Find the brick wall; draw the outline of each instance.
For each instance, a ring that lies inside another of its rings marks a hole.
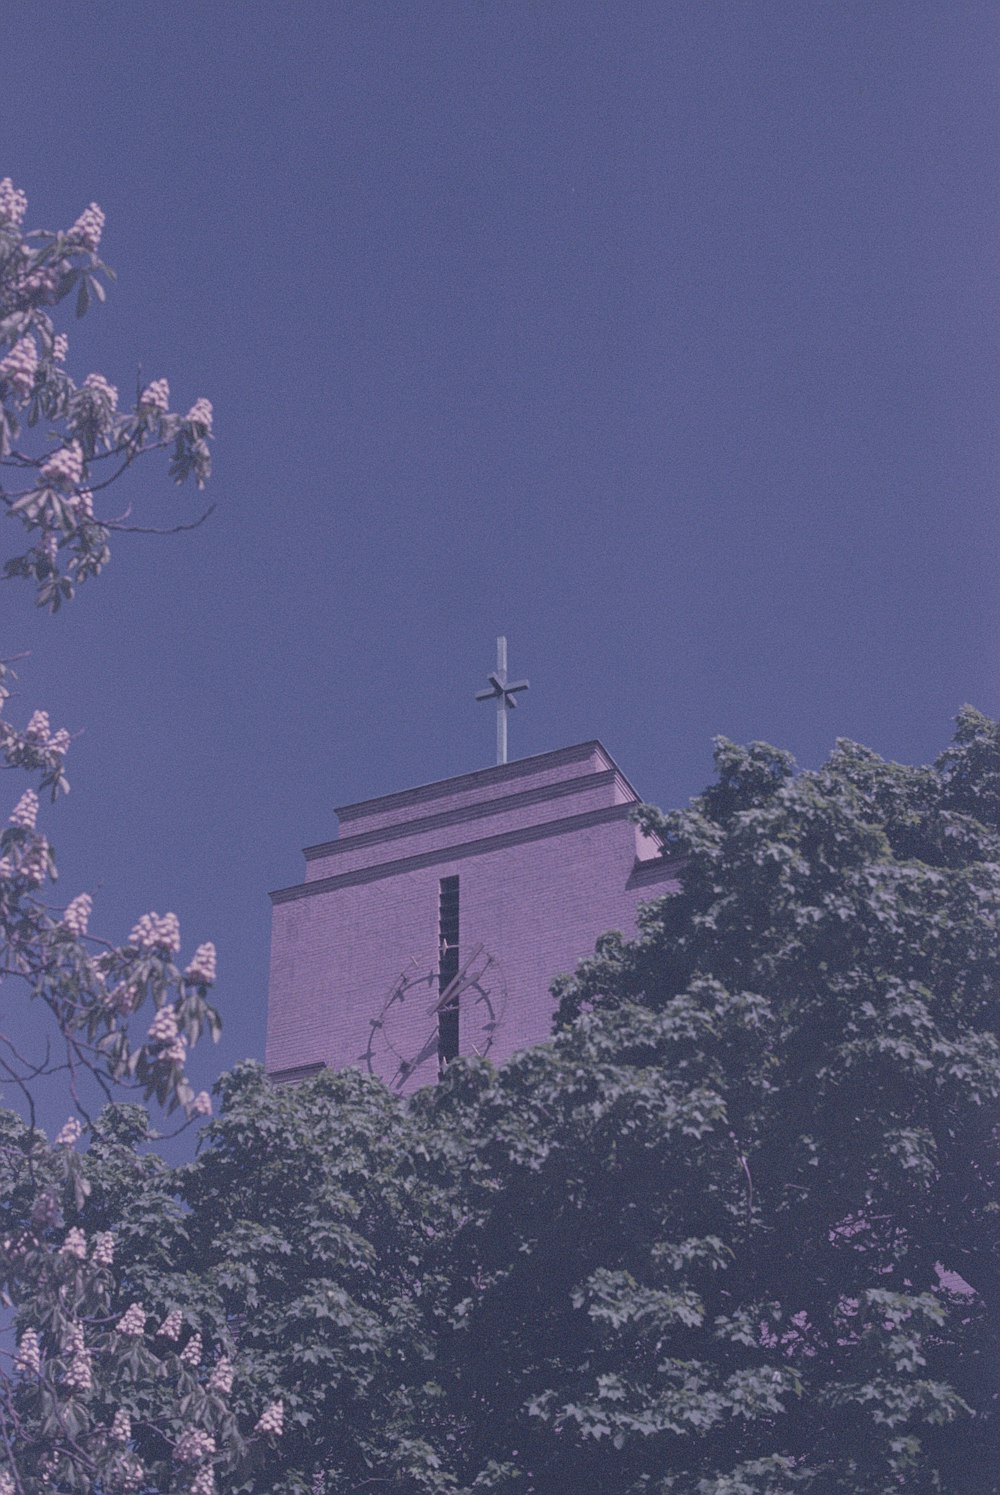
[[[595,939],[609,928],[634,933],[637,904],[678,887],[673,873],[627,816],[638,797],[600,743],[590,743],[340,810],[343,836],[307,852],[307,882],[274,894],[267,1065],[275,1075],[323,1062],[335,1067],[372,1064],[381,1077],[403,1091],[433,1081],[436,1071],[438,886],[442,877],[459,877],[461,961],[483,946],[476,970],[492,957],[479,985],[461,997],[460,1051],[485,1048],[496,1061],[549,1036],[553,1007],[548,985],[593,950]],[[399,1055],[411,1062],[423,1049],[426,1059],[404,1082],[399,1075]],[[404,994],[384,1012],[384,1028],[374,1027],[405,972]],[[492,1038],[484,1026],[490,1005],[500,1020]]]

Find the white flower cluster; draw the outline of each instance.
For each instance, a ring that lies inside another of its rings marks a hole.
[[[92,1388],[92,1362],[88,1353],[84,1351],[72,1357],[64,1376],[64,1384],[69,1389],[81,1392],[88,1391]]]
[[[83,453],[78,443],[72,442],[52,454],[42,465],[40,470],[42,478],[52,487],[68,490],[77,486],[81,482],[83,467]]]
[[[267,1406],[256,1424],[254,1431],[260,1433],[279,1436],[283,1433],[283,1402],[279,1399],[272,1402]]]
[[[213,408],[211,402],[206,397],[199,397],[188,411],[186,420],[191,423],[203,427],[206,434],[210,434],[212,430],[213,414]]]
[[[231,1393],[234,1375],[232,1365],[228,1358],[224,1357],[218,1361],[211,1374],[208,1383],[208,1390],[223,1396],[227,1396]]]
[[[187,1057],[187,1040],[185,1036],[179,1035],[155,1057],[161,1061],[184,1065]]]
[[[164,1319],[158,1331],[160,1336],[172,1341],[178,1340],[183,1318],[179,1309],[175,1308],[170,1310]]]
[[[50,720],[47,712],[43,710],[36,710],[32,715],[25,730],[25,736],[40,745],[46,745],[50,737]]]
[[[164,414],[168,411],[170,394],[168,381],[164,378],[152,381],[142,392],[139,399],[139,409]]]
[[[199,1332],[195,1332],[182,1351],[179,1358],[182,1363],[192,1367],[197,1367],[201,1364],[203,1349],[202,1339]]]
[[[117,1473],[118,1485],[123,1495],[137,1495],[142,1488],[146,1478],[144,1466],[137,1457],[130,1455],[121,1461]]]
[[[191,1115],[209,1117],[212,1115],[212,1104],[210,1095],[207,1091],[203,1090],[195,1096],[191,1103],[190,1110]]]
[[[40,1374],[41,1366],[41,1357],[38,1336],[36,1330],[28,1328],[23,1333],[19,1342],[15,1364],[18,1371],[27,1376],[36,1376]]]
[[[11,178],[6,177],[0,181],[0,225],[18,227],[21,223],[27,210],[28,203],[26,195],[23,191],[14,187]]]
[[[44,882],[48,871],[48,853],[49,849],[47,840],[41,836],[20,863],[20,874],[30,883],[38,885]]]
[[[86,1353],[83,1325],[78,1321],[73,1321],[70,1325],[63,1341],[63,1350],[68,1354],[81,1354]]]
[[[107,1004],[116,1012],[125,1015],[133,1011],[140,995],[139,989],[135,985],[123,982],[110,991],[107,996]]]
[[[162,1060],[183,1063],[186,1057],[186,1038],[178,1033],[175,1006],[166,1003],[157,1013],[148,1031],[148,1043],[158,1045],[166,1045],[156,1057]]]
[[[164,947],[173,954],[180,949],[180,934],[179,923],[176,914],[169,912],[161,917],[154,912],[142,916],[130,932],[127,944],[142,950]]]
[[[109,1232],[98,1232],[94,1238],[91,1260],[94,1266],[109,1267],[113,1264],[114,1254],[114,1236]]]
[[[106,219],[103,211],[97,204],[92,202],[77,219],[68,232],[68,238],[74,242],[93,252],[98,249]]]
[[[16,1488],[13,1477],[8,1471],[4,1470],[0,1472],[0,1495],[16,1495]]]
[[[69,1117],[54,1139],[54,1145],[73,1147],[82,1135],[82,1125],[77,1117]]]
[[[127,1337],[140,1338],[144,1332],[146,1313],[141,1303],[133,1303],[126,1311],[117,1324],[117,1332]]]
[[[182,1463],[198,1463],[216,1453],[215,1439],[204,1430],[194,1427],[188,1427],[183,1430],[174,1446],[173,1456],[176,1461]]]
[[[189,1495],[214,1495],[216,1487],[213,1470],[210,1464],[203,1464],[196,1472],[189,1488]]]
[[[156,1014],[148,1032],[148,1037],[151,1042],[169,1042],[177,1037],[178,1031],[175,1007],[171,1004],[165,1004]]]
[[[60,1254],[80,1260],[86,1260],[87,1248],[86,1237],[83,1231],[77,1227],[72,1227],[67,1233],[66,1237],[60,1249]]]
[[[104,376],[98,373],[92,373],[85,376],[81,389],[89,392],[113,411],[117,409],[118,391],[116,387],[110,384]]]
[[[206,985],[212,985],[216,978],[216,951],[213,942],[205,942],[198,947],[190,963],[184,973],[189,980]]]
[[[33,336],[23,336],[0,363],[0,379],[5,379],[10,382],[17,397],[22,400],[28,400],[33,390],[38,362],[37,349]]]
[[[9,823],[17,829],[35,831],[39,806],[38,794],[33,789],[27,789],[22,795],[9,818]]]
[[[90,519],[94,518],[93,495],[89,489],[82,489],[69,501],[79,517]]]
[[[68,352],[68,336],[64,333],[57,333],[53,339],[52,358],[54,362],[64,362]]]
[[[89,917],[93,907],[91,895],[82,892],[74,898],[66,908],[63,918],[64,927],[75,937],[81,938],[87,934]]]
[[[131,1436],[131,1419],[127,1411],[123,1407],[116,1410],[109,1431],[109,1437],[112,1442],[123,1445],[127,1444]]]

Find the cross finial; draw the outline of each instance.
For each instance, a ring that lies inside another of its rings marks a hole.
[[[498,636],[497,641],[497,661],[496,670],[488,675],[490,688],[476,693],[476,700],[495,699],[497,704],[497,764],[507,763],[507,712],[517,706],[514,694],[530,688],[527,680],[509,682],[507,678],[507,641],[505,636]]]

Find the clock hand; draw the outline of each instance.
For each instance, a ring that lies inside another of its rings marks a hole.
[[[461,968],[448,985],[428,1009],[429,1014],[437,1013],[456,1000],[463,990],[478,983],[492,962],[492,956],[487,955],[485,963],[475,976],[469,976],[469,971],[483,951],[483,946],[480,942],[472,951]]]

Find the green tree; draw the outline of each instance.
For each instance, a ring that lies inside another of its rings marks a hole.
[[[69,787],[64,769],[71,738],[37,709],[22,728],[0,720],[0,753],[6,765],[30,778],[0,835],[0,978],[22,1007],[27,996],[40,1020],[33,1051],[0,1028],[0,1079],[22,1104],[28,1121],[6,1114],[0,1132],[0,1160],[6,1228],[0,1241],[0,1283],[17,1332],[16,1347],[0,1346],[0,1491],[138,1488],[140,1474],[124,1403],[116,1422],[99,1418],[107,1391],[127,1370],[144,1375],[153,1365],[141,1344],[144,1316],[138,1303],[116,1312],[115,1240],[108,1232],[89,1237],[72,1219],[84,1205],[91,1184],[77,1148],[95,1107],[125,1086],[190,1120],[211,1112],[208,1094],[195,1095],[184,1074],[188,1046],[219,1025],[207,993],[215,978],[215,948],[203,944],[182,968],[176,916],[142,914],[124,945],[96,939],[89,932],[91,897],[80,893],[63,906],[52,901],[57,868],[40,820],[40,792],[54,800]],[[141,384],[126,409],[108,378],[91,372],[78,384],[65,369],[70,340],[55,328],[56,309],[74,300],[78,317],[103,298],[111,273],[98,256],[105,215],[92,203],[66,231],[25,231],[26,196],[7,177],[0,182],[0,504],[28,540],[28,549],[5,562],[4,578],[32,581],[38,605],[54,612],[107,563],[112,532],[130,527],[102,516],[105,493],[142,459],[164,450],[174,479],[203,485],[210,472],[211,404],[198,398],[184,417],[171,412],[166,379]],[[54,1077],[63,1084],[69,1118],[51,1143],[34,1121],[38,1083]],[[10,697],[10,660],[0,662],[0,707]],[[160,1438],[180,1417],[176,1401],[163,1414]],[[206,1463],[192,1459],[195,1480]],[[218,1411],[220,1437],[228,1414]]]
[[[637,941],[610,935],[561,989],[556,1037],[500,1067],[462,1060],[406,1105],[352,1072],[276,1091],[253,1065],[222,1082],[223,1108],[196,1163],[160,1181],[151,1206],[132,1185],[105,1186],[100,1145],[86,1155],[93,1188],[74,1222],[119,1239],[130,1293],[165,1314],[179,1306],[186,1329],[234,1363],[233,1435],[213,1461],[223,1491],[585,1491],[592,1495],[884,1495],[901,1490],[980,1495],[997,1491],[997,1146],[1000,1088],[996,1014],[1000,919],[1000,727],[965,710],[953,745],[932,768],[899,767],[845,742],[819,771],[800,773],[774,748],[718,746],[718,781],[683,813],[641,812],[682,870],[682,893],[646,907]],[[131,1393],[154,1406],[177,1374],[151,1326],[146,1343],[166,1368]],[[251,1438],[258,1409],[279,1400],[286,1412],[282,1439]],[[190,1414],[208,1427],[215,1411],[196,1397]],[[149,1167],[120,1147],[116,1169]],[[170,1418],[169,1397],[149,1423]]]

